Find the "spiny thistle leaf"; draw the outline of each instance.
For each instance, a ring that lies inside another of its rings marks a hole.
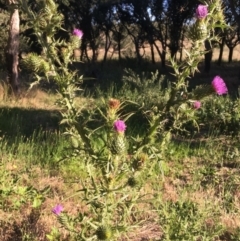
[[[52,11],[56,11],[57,10],[57,6],[55,2],[52,0],[45,0],[46,4],[50,9]]]
[[[69,218],[66,214],[62,213],[57,217],[60,224],[65,228],[70,231],[73,231],[74,229],[71,222]]]

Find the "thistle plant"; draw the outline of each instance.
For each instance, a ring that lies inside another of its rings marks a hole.
[[[146,148],[136,148],[129,146],[128,139],[126,136],[127,126],[125,122],[132,115],[131,113],[122,115],[125,103],[117,99],[110,98],[103,107],[96,108],[94,111],[89,110],[86,116],[76,104],[75,94],[78,89],[77,85],[81,79],[77,74],[69,69],[69,65],[74,61],[73,51],[80,46],[83,35],[82,31],[75,28],[69,38],[69,42],[62,40],[55,39],[55,33],[60,27],[63,20],[62,15],[57,13],[57,5],[51,0],[40,1],[43,5],[39,5],[40,10],[38,15],[28,8],[27,1],[21,1],[21,5],[28,18],[28,25],[33,28],[40,44],[43,50],[41,55],[30,53],[23,60],[22,65],[33,73],[36,79],[32,86],[43,80],[53,79],[57,84],[61,97],[59,101],[62,111],[62,119],[61,123],[66,125],[66,130],[64,134],[68,137],[72,145],[72,155],[65,158],[71,159],[72,157],[77,158],[85,164],[85,178],[79,180],[81,188],[76,194],[80,196],[80,202],[87,207],[88,213],[80,213],[74,217],[70,216],[61,204],[56,205],[52,211],[56,216],[59,222],[69,233],[74,240],[105,240],[116,239],[122,232],[126,232],[137,225],[142,220],[138,220],[137,215],[139,211],[136,207],[137,202],[145,201],[147,194],[141,194],[140,190],[153,171],[157,158],[150,156]],[[89,122],[97,116],[100,121],[101,125],[94,129],[89,129]],[[135,221],[131,218],[135,216]],[[46,26],[45,22],[49,22]]]
[[[137,203],[144,202],[150,202],[149,194],[141,192],[142,188],[151,177],[154,171],[164,158],[164,151],[171,139],[172,131],[181,130],[186,122],[192,121],[197,125],[195,112],[199,109],[204,98],[214,93],[221,95],[227,93],[226,85],[220,76],[215,77],[211,86],[202,86],[197,88],[192,92],[187,92],[188,80],[197,70],[201,55],[204,54],[203,43],[206,38],[210,40],[217,37],[211,37],[212,30],[217,26],[225,26],[220,14],[216,20],[215,13],[221,11],[220,1],[207,1],[204,5],[200,5],[196,11],[196,22],[189,28],[189,36],[192,46],[189,51],[185,50],[187,57],[183,62],[179,63],[172,59],[171,62],[176,80],[170,87],[169,95],[164,107],[160,109],[155,106],[149,111],[149,128],[144,136],[138,137],[128,137],[128,130],[127,121],[133,113],[124,113],[126,103],[117,99],[104,100],[104,105],[93,109],[88,109],[83,112],[83,108],[77,106],[75,97],[78,90],[78,85],[83,77],[70,70],[69,66],[74,60],[73,51],[79,47],[84,33],[78,29],[73,30],[68,41],[55,39],[55,33],[62,27],[63,17],[57,10],[57,6],[53,0],[44,0],[40,2],[38,14],[29,9],[27,0],[20,0],[21,5],[28,18],[28,24],[33,28],[43,50],[41,56],[31,53],[23,60],[23,65],[34,73],[37,83],[42,80],[54,80],[57,84],[61,97],[59,101],[61,108],[62,119],[61,123],[66,125],[65,133],[72,145],[72,155],[66,157],[67,159],[78,158],[85,166],[85,178],[79,177],[80,190],[76,193],[81,204],[86,206],[87,212],[80,212],[75,216],[70,216],[61,203],[52,209],[62,227],[66,229],[74,240],[116,240],[122,232],[127,232],[142,222],[138,214],[142,212],[137,207]]]

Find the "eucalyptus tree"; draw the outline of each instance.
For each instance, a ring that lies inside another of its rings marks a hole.
[[[151,3],[151,12],[153,20],[153,23],[156,28],[155,35],[156,40],[153,44],[155,47],[160,57],[162,67],[165,67],[166,63],[166,58],[168,41],[169,37],[169,22],[167,16],[167,1],[161,0],[152,0]],[[157,40],[161,43],[161,47],[158,46],[156,42]]]
[[[223,2],[228,2],[229,5],[231,10],[232,14],[234,17],[236,21],[236,22],[240,28],[240,1],[238,0],[223,0]]]
[[[94,24],[99,27],[99,31],[104,34],[104,54],[103,59],[104,63],[106,61],[108,52],[112,44],[112,30],[114,25],[115,19],[115,14],[114,7],[115,5],[113,1],[104,1],[98,0],[97,4],[93,11],[93,24]]]
[[[133,10],[132,15],[134,19],[134,21],[138,28],[141,35],[139,38],[143,45],[144,41],[145,42],[149,43],[151,52],[151,57],[152,63],[155,63],[154,48],[156,40],[157,40],[156,35],[158,31],[157,27],[155,23],[154,18],[152,11],[154,7],[154,1],[150,0],[145,1],[143,0],[140,1],[136,0],[132,0],[131,3],[133,7]]]
[[[194,12],[198,3],[198,1],[190,0],[168,0],[167,3],[167,8],[166,17],[168,22],[169,28],[169,42],[168,46],[170,51],[170,54],[172,58],[176,56],[177,51],[180,49],[180,45],[181,37],[183,29],[185,23],[194,16]]]
[[[116,6],[116,8],[118,20],[129,36],[130,36],[135,48],[135,53],[138,61],[140,61],[141,60],[140,47],[143,46],[143,29],[139,26],[138,22],[139,20],[137,16],[139,14],[135,12],[138,11],[138,5],[141,5],[141,0],[137,2],[138,1],[132,0],[126,0],[119,2]]]
[[[224,34],[225,42],[229,50],[228,58],[228,62],[231,63],[232,61],[234,48],[240,43],[240,29],[239,27],[235,25],[236,26],[231,26],[231,28],[226,29]]]
[[[8,36],[7,45],[5,50],[6,64],[8,75],[9,83],[11,88],[11,92],[18,96],[19,92],[19,72],[18,68],[19,60],[18,58],[19,54],[19,44],[20,22],[18,4],[18,0],[8,0],[7,5],[8,3],[8,7],[10,14],[9,25]]]
[[[118,59],[121,60],[122,58],[122,52],[128,51],[127,50],[129,45],[130,47],[131,43],[129,43],[129,37],[127,31],[118,19],[118,17],[116,17],[113,22],[111,32],[112,30],[112,36],[113,44],[112,42],[113,51],[116,51],[118,55]]]
[[[228,1],[230,8],[232,12],[232,15],[234,16],[234,20],[235,19],[239,29],[240,29],[240,1],[238,0],[225,0],[223,1]],[[239,80],[240,78],[240,70],[239,72]]]
[[[5,57],[5,51],[4,47],[6,47],[6,45],[8,37],[8,33],[6,30],[8,29],[9,25],[9,13],[7,10],[7,5],[6,5],[4,0],[0,0],[0,29],[1,35],[0,40],[0,44],[3,48],[0,49],[0,69],[5,68],[5,62],[6,64]]]
[[[224,37],[225,43],[229,49],[228,61],[229,63],[232,62],[233,52],[234,48],[240,43],[240,26],[238,18],[238,13],[240,18],[240,1],[235,1],[227,0],[225,1],[224,2],[224,8],[225,20],[226,22],[229,26],[229,28],[224,30]]]

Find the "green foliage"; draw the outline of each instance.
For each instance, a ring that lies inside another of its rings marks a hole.
[[[49,190],[48,186],[42,190],[38,190],[32,186],[24,185],[24,182],[21,174],[17,169],[19,168],[15,165],[11,166],[13,167],[6,168],[6,163],[5,163],[0,166],[2,166],[1,171],[0,190],[0,194],[1,200],[0,205],[1,209],[10,211],[13,210],[20,209],[22,205],[26,204],[30,202],[33,208],[39,208],[44,200],[46,195]],[[9,202],[11,202],[11,205],[9,205]]]
[[[219,210],[208,210],[208,204],[206,203],[204,207],[201,207],[197,204],[189,200],[181,200],[176,202],[170,201],[163,202],[158,208],[158,211],[160,220],[160,224],[164,232],[162,240],[166,241],[185,240],[198,240],[198,239],[206,241],[214,240],[215,238],[219,237],[222,232],[222,227],[219,225],[215,225],[219,223],[216,217]],[[208,214],[211,213],[211,216]]]
[[[220,133],[224,133],[237,136],[239,133],[239,127],[240,113],[239,108],[240,102],[238,98],[234,100],[229,97],[221,97],[217,98],[209,98],[204,104],[203,110],[200,115],[200,119],[203,124],[204,125],[205,125],[207,129],[217,129]]]
[[[7,22],[9,18],[9,13],[8,15],[7,11],[2,10],[0,13],[0,30],[1,34],[0,43],[2,47],[0,51],[0,62],[1,64],[0,69],[4,69],[3,68],[5,64],[5,49],[8,37],[8,24]]]

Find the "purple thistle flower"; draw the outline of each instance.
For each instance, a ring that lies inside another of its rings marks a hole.
[[[215,76],[211,84],[214,90],[218,95],[222,95],[227,93],[228,91],[227,87],[223,79],[219,76]]]
[[[63,210],[63,206],[59,204],[57,204],[52,210],[52,211],[55,215],[59,216]]]
[[[126,130],[126,126],[125,122],[121,120],[118,120],[114,122],[114,129],[119,133],[121,133],[125,131]]]
[[[205,5],[200,5],[202,4],[198,5],[197,9],[196,10],[196,17],[199,19],[203,19],[207,16],[208,12],[208,7]]]
[[[196,101],[193,103],[193,107],[196,109],[199,109],[201,106],[201,102],[200,101]]]
[[[80,40],[81,39],[83,35],[83,34],[82,30],[76,29],[73,30],[73,35],[77,36],[77,38],[78,36]]]

